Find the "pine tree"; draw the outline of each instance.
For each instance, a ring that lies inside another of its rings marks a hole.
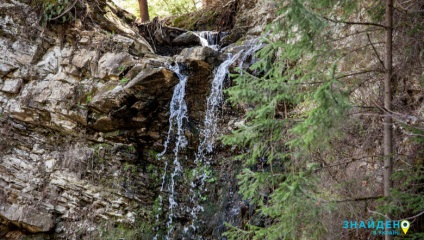
[[[392,5],[389,1],[385,7],[377,3],[366,1],[331,1],[291,0],[283,3],[280,7],[279,17],[268,29],[273,33],[262,40],[267,44],[257,55],[259,61],[248,70],[234,79],[236,85],[227,91],[233,104],[241,106],[253,106],[253,109],[246,109],[244,125],[223,139],[224,143],[238,146],[241,153],[236,159],[243,162],[245,168],[239,176],[240,193],[257,208],[258,215],[246,225],[240,227],[230,226],[225,235],[230,239],[319,239],[328,229],[328,222],[323,221],[333,207],[348,202],[352,203],[377,199],[383,196],[362,196],[343,199],[332,189],[323,189],[319,182],[320,172],[330,164],[321,156],[338,161],[335,165],[344,164],[337,151],[359,148],[345,143],[350,140],[357,142],[365,141],[361,136],[366,121],[354,115],[371,116],[372,122],[379,113],[385,116],[384,124],[384,152],[379,153],[385,158],[384,190],[386,201],[385,213],[394,212],[393,206],[394,197],[389,194],[394,191],[391,184],[391,160],[395,151],[388,145],[392,140],[392,97],[389,93],[393,91],[390,85],[394,78],[392,70],[392,21],[393,16]],[[422,207],[419,197],[414,197],[409,206],[414,206],[414,213]],[[353,153],[345,152],[351,160],[347,163],[358,161]],[[417,174],[411,181],[421,181]],[[358,131],[347,134],[346,130]],[[374,95],[366,96],[363,91]],[[368,211],[363,217],[371,216]]]

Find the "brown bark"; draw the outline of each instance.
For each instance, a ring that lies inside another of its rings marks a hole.
[[[212,2],[214,1],[211,0],[202,0],[202,5],[205,9],[207,7],[211,7],[212,6]]]
[[[393,0],[386,0],[386,9],[385,13],[386,23],[386,31],[385,60],[385,66],[384,93],[384,106],[386,110],[383,126],[384,126],[383,137],[384,159],[384,197],[390,197],[390,191],[393,187],[393,183],[391,179],[393,168],[393,122],[392,117],[390,114],[392,107],[392,81],[393,67],[392,60],[393,56],[392,47],[393,15]],[[384,240],[391,240],[393,237],[390,235],[386,235]],[[390,216],[387,213],[386,217],[390,220]],[[386,228],[386,232],[391,230]]]
[[[141,22],[148,22],[150,20],[149,18],[148,5],[147,0],[138,0],[139,4],[139,6]]]

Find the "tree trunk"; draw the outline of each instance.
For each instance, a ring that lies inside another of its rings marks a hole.
[[[392,106],[392,74],[393,70],[392,61],[392,40],[393,18],[393,0],[386,0],[386,9],[385,13],[386,23],[385,22],[386,28],[385,61],[385,67],[384,92],[384,108],[387,110],[384,117],[384,124],[383,122],[384,130],[383,134],[384,156],[384,197],[390,197],[390,191],[393,186],[392,180],[391,180],[393,165],[393,127],[392,129],[393,122],[392,117],[390,113]],[[384,240],[391,240],[393,237],[390,235],[386,235]],[[385,219],[391,219],[391,215],[387,214]],[[391,230],[386,228],[386,232]]]
[[[150,20],[149,18],[148,5],[147,0],[138,0],[139,4],[139,6],[141,22],[146,22]]]
[[[212,3],[212,0],[202,0],[202,4],[203,8],[210,7],[211,7]]]

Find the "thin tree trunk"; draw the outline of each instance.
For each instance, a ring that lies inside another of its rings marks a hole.
[[[146,22],[150,20],[149,18],[148,5],[147,0],[138,0],[139,4],[139,6],[141,22]]]
[[[210,0],[202,0],[202,5],[204,8],[209,7],[211,7],[212,3],[212,1]]]
[[[392,107],[392,74],[393,70],[392,57],[392,40],[393,18],[393,0],[386,0],[386,9],[385,13],[386,23],[386,33],[385,56],[385,65],[384,94],[384,107],[388,110],[385,114],[384,121],[383,143],[384,147],[384,197],[390,197],[390,191],[393,187],[393,183],[391,179],[393,166],[393,127],[392,129],[393,122],[392,117],[389,112]],[[385,235],[385,240],[391,240],[393,237],[390,235]],[[388,214],[386,216],[389,220],[392,217]],[[386,228],[386,232],[391,230]]]

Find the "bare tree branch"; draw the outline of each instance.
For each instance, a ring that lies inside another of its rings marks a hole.
[[[372,211],[368,209],[367,208],[368,212],[379,215],[385,217],[385,218],[393,221],[397,221],[408,220],[414,219],[424,214],[424,211],[421,212],[414,216],[410,217],[397,220],[393,220],[389,218],[385,215],[381,213],[376,211]]]
[[[372,47],[374,51],[374,52],[376,55],[379,61],[383,68],[384,70],[385,68],[384,63],[380,57],[380,56],[377,51],[374,45],[371,40],[369,33],[367,33],[367,36],[368,40]]]
[[[381,24],[369,22],[359,22],[347,21],[343,21],[332,19],[324,16],[320,16],[324,19],[334,23],[339,23],[353,25],[358,25],[371,26],[375,26],[383,28],[387,28],[387,27]]]

